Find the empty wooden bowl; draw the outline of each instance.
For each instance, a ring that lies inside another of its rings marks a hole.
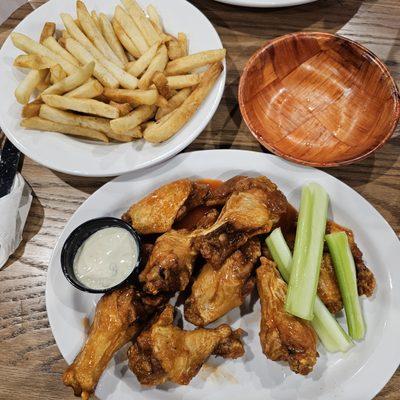
[[[252,56],[246,65],[239,84],[239,102],[242,115],[249,129],[262,145],[271,151],[289,160],[308,165],[324,167],[346,164],[362,159],[384,144],[394,131],[400,115],[399,92],[393,79],[384,64],[372,53],[361,45],[343,37],[326,33],[306,33],[302,32],[283,36],[269,42]]]

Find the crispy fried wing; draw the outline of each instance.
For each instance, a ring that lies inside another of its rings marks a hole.
[[[197,329],[193,331],[185,331],[173,325],[174,307],[169,304],[151,327],[140,335],[135,344],[131,346],[128,352],[129,365],[141,384],[148,385],[159,385],[169,380],[175,383],[185,385],[197,374],[203,364],[212,354],[221,356],[225,358],[238,358],[244,354],[244,349],[240,338],[242,334],[241,330],[234,331],[227,325],[222,325],[215,329]]]
[[[261,312],[260,341],[264,353],[269,359],[274,360],[287,361],[292,371],[305,375],[311,372],[316,362],[318,354],[316,349],[317,339],[315,332],[308,322],[291,315],[284,310],[284,305],[286,297],[287,285],[280,276],[274,263],[263,257],[261,259],[261,265],[257,270],[257,287],[261,303]]]
[[[142,322],[139,321],[140,316],[145,315],[145,307],[142,303],[136,290],[133,287],[130,286],[115,290],[103,296],[98,303],[96,308],[94,320],[90,330],[89,335],[84,346],[76,357],[74,361],[63,374],[63,381],[65,385],[72,387],[76,396],[80,396],[84,399],[88,399],[93,392],[101,375],[116,351],[128,342],[142,327]]]
[[[164,233],[170,229],[175,221],[180,219],[184,215],[191,209],[203,203],[210,192],[210,187],[206,184],[193,181],[186,179],[182,179],[170,183],[160,187],[138,202],[132,205],[128,211],[123,215],[123,219],[130,222],[135,229],[142,234]]]
[[[191,294],[185,303],[185,319],[197,326],[204,326],[218,319],[231,310],[241,305],[246,297],[252,290],[255,282],[251,274],[255,264],[261,255],[259,239],[253,238],[248,241],[244,246],[227,258],[222,267],[217,270],[213,268],[209,263],[205,265],[193,285]]]
[[[180,290],[184,290],[188,283],[192,274],[193,266],[197,253],[193,248],[191,238],[186,230],[172,230],[159,237],[156,241],[148,261],[144,269],[140,274],[139,278],[143,285],[143,290],[154,295],[160,292],[174,292]]]

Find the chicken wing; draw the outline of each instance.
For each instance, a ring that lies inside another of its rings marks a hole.
[[[281,216],[285,213],[288,203],[284,195],[278,190],[274,184],[264,177],[256,178],[244,178],[237,181],[232,192],[227,200],[223,209],[216,222],[212,226],[207,229],[199,230],[193,234],[194,238],[194,245],[206,260],[216,268],[222,265],[225,259],[240,247],[246,243],[248,239],[254,236],[266,233],[276,226]],[[235,191],[236,188],[242,191]]]
[[[261,255],[260,244],[258,238],[252,238],[241,248],[228,257],[221,268],[217,270],[213,268],[209,263],[205,265],[193,285],[191,294],[185,303],[185,319],[197,326],[205,326],[221,317],[232,309],[241,305],[246,297],[253,289],[255,281],[251,275],[255,264]]]
[[[227,325],[222,325],[215,329],[206,329],[200,328],[193,331],[185,331],[173,325],[174,306],[168,305],[151,327],[140,335],[135,343],[130,348],[128,352],[129,365],[141,384],[148,385],[159,385],[169,380],[178,384],[187,385],[199,371],[203,364],[212,354],[226,358],[238,358],[244,354],[244,349],[240,338],[243,333],[240,329],[234,331]]]
[[[151,304],[143,302],[138,291],[131,286],[127,286],[104,295],[97,304],[95,314],[94,320],[90,328],[89,335],[85,344],[73,362],[64,373],[62,378],[65,385],[72,387],[76,396],[81,396],[82,399],[88,399],[94,391],[100,377],[116,351],[129,342],[131,338],[137,334],[143,326],[144,318],[149,314],[150,310],[159,305],[158,300]]]
[[[210,188],[207,184],[186,179],[182,179],[167,184],[155,190],[138,202],[132,205],[122,218],[133,226],[139,233],[143,234],[164,233],[171,229],[173,223],[183,217],[188,211],[204,202],[210,193]]]
[[[276,361],[287,361],[292,371],[299,374],[306,375],[311,372],[316,362],[318,355],[316,348],[317,342],[317,337],[315,331],[308,322],[287,313],[284,309],[284,305],[286,297],[287,286],[281,277],[274,263],[268,260],[264,257],[261,257],[261,266],[256,270],[257,280],[257,287],[261,304],[260,342],[264,353],[269,359]]]
[[[159,237],[156,241],[148,261],[144,269],[139,275],[139,279],[143,284],[143,290],[148,293],[152,294],[156,294],[160,292],[174,292],[180,290],[184,290],[189,282],[197,253],[193,248],[191,238],[186,230],[172,230]]]

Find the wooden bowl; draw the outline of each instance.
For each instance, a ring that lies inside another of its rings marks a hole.
[[[343,37],[326,33],[309,33],[301,32],[280,37],[269,42],[252,56],[246,65],[240,80],[238,97],[241,112],[248,127],[257,140],[270,151],[290,160],[303,164],[321,167],[327,167],[348,164],[366,157],[385,143],[395,130],[400,115],[399,92],[393,79],[384,64],[371,52],[359,44]]]

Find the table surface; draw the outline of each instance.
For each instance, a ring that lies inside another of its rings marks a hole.
[[[0,273],[0,399],[73,399],[72,391],[61,384],[61,375],[67,365],[58,350],[49,327],[45,305],[45,288],[47,265],[54,246],[65,224],[83,201],[109,179],[74,177],[52,171],[26,158],[22,173],[33,188],[34,198],[25,230],[23,242]],[[267,40],[287,33],[299,31],[323,31],[340,34],[360,42],[379,56],[388,66],[396,81],[400,82],[400,0],[321,0],[308,5],[278,9],[260,9],[240,8],[222,4],[209,0],[194,0],[193,4],[203,11],[218,31],[228,52],[228,68],[226,89],[220,105],[214,117],[205,130],[185,151],[222,148],[234,148],[262,151],[260,145],[250,134],[241,118],[237,101],[237,89],[240,73],[250,55]],[[399,128],[393,138],[369,158],[349,166],[326,170],[331,174],[345,182],[372,203],[390,224],[399,236],[400,232],[400,140]],[[45,1],[32,1],[20,8],[0,26],[0,46],[19,22]],[[375,399],[399,399],[400,375],[399,370]]]

